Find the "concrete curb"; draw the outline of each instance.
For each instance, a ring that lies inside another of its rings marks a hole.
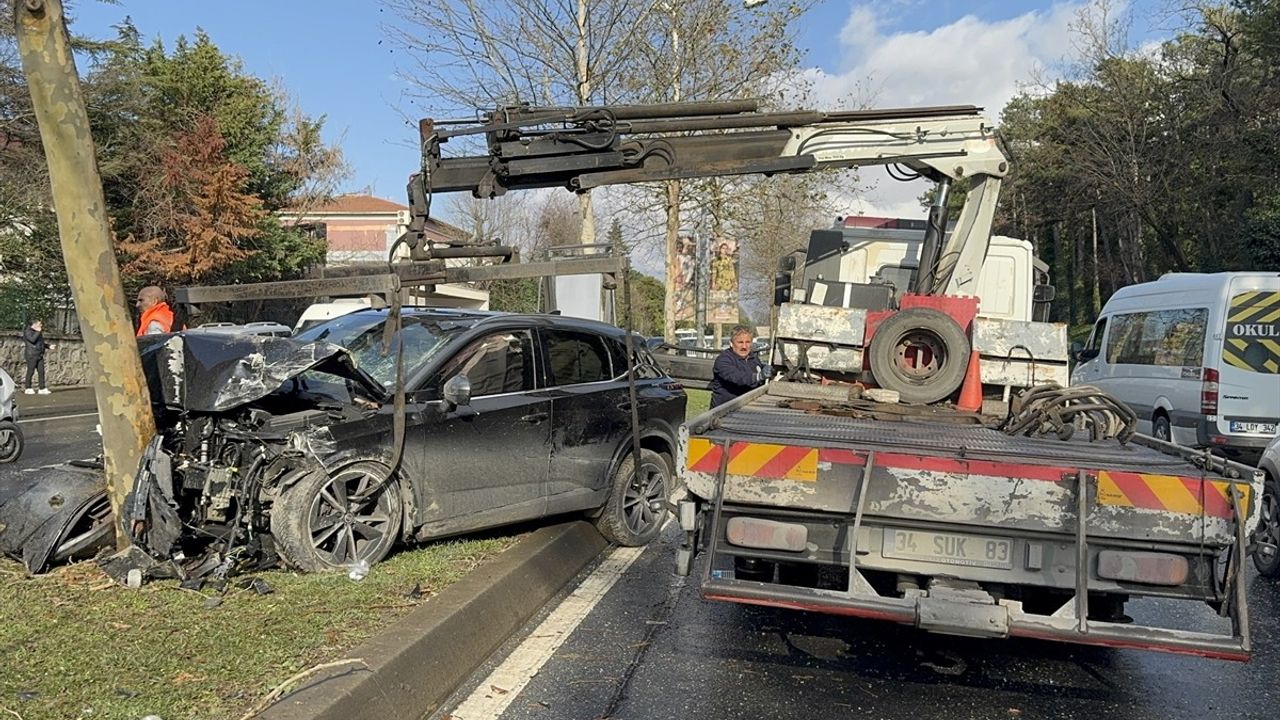
[[[538,529],[492,562],[477,568],[379,635],[352,650],[347,657],[362,659],[368,669],[356,666],[317,677],[257,715],[257,720],[350,720],[362,718],[417,720],[436,710],[484,660],[608,546],[590,523],[576,521]]]

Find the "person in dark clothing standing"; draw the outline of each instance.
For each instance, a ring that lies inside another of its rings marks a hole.
[[[767,370],[752,350],[753,335],[751,330],[744,326],[735,326],[730,335],[730,345],[716,359],[713,366],[713,377],[710,387],[712,394],[710,407],[717,407],[763,384],[767,375]]]
[[[36,318],[23,332],[24,346],[24,357],[26,365],[25,384],[25,394],[36,394],[36,390],[32,386],[33,375],[38,372],[39,386],[38,394],[51,394],[46,384],[45,355],[46,351],[54,346],[46,344],[43,334],[43,321]]]

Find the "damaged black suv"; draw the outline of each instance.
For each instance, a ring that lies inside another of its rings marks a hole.
[[[388,310],[364,310],[337,318],[290,339],[186,333],[144,339],[142,352],[160,432],[149,448],[125,517],[136,543],[153,556],[227,563],[246,557],[276,554],[291,566],[311,572],[379,561],[401,539],[425,540],[552,515],[585,511],[610,540],[628,546],[653,540],[665,520],[672,483],[676,429],[684,417],[686,398],[681,386],[665,375],[639,341],[634,349],[640,433],[640,471],[634,474],[625,332],[605,324],[557,316],[405,308],[394,336],[387,332]],[[403,381],[399,413],[395,387]]]

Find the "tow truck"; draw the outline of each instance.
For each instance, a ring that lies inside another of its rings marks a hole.
[[[1247,552],[1276,552],[1264,543],[1250,547],[1264,478],[1253,468],[1134,433],[1132,411],[1091,387],[1068,388],[1065,327],[980,312],[1003,297],[979,298],[979,278],[988,263],[994,213],[1010,160],[993,126],[972,106],[830,112],[762,112],[752,100],[727,102],[554,108],[506,107],[458,124],[420,122],[422,167],[407,186],[414,223],[424,223],[433,193],[459,191],[492,198],[511,190],[560,186],[578,192],[605,185],[729,175],[791,173],[870,165],[891,165],[899,176],[936,183],[925,230],[904,261],[865,282],[850,282],[851,247],[840,237],[816,230],[805,252],[783,260],[775,289],[774,380],[683,425],[676,469],[688,493],[674,505],[685,540],[676,555],[677,572],[689,575],[701,553],[701,594],[711,599],[879,619],[955,635],[1031,638],[1247,660],[1251,651],[1243,566]],[[1207,606],[1223,618],[1221,632],[1160,627],[1131,621],[1125,603],[1145,596]],[[445,156],[449,140],[482,137],[485,151]],[[947,196],[964,183],[966,198],[955,224],[949,223]]]

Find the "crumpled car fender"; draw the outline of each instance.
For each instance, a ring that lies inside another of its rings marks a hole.
[[[91,555],[100,549],[114,544],[114,519],[110,512],[101,468],[65,464],[57,467],[42,468],[21,473],[15,482],[0,484],[0,552],[20,560],[32,574],[42,572],[53,561]]]

